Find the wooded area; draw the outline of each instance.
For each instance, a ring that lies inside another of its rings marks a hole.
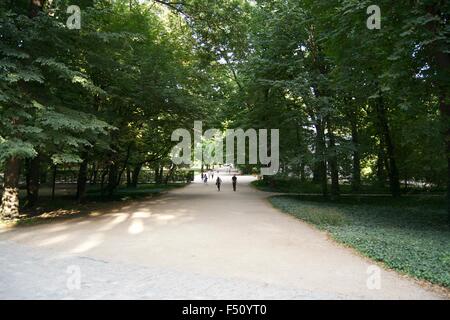
[[[450,2],[443,0],[386,1],[338,0],[185,0],[179,1],[93,0],[19,0],[0,3],[0,166],[4,173],[4,188],[0,210],[2,219],[17,219],[22,207],[33,207],[38,200],[40,183],[43,176],[51,177],[60,165],[77,169],[77,201],[84,201],[88,180],[100,184],[106,193],[112,194],[124,180],[131,187],[136,186],[142,168],[151,168],[162,183],[164,170],[169,175],[180,169],[172,164],[169,153],[173,145],[171,134],[176,128],[192,128],[193,120],[204,120],[209,128],[280,128],[280,172],[276,177],[264,177],[271,183],[281,180],[293,180],[318,185],[325,196],[338,197],[344,185],[350,185],[352,192],[365,192],[364,185],[388,188],[393,197],[398,197],[409,188],[446,192],[450,220]],[[374,3],[381,8],[381,30],[368,30],[366,8]],[[73,30],[66,26],[68,5],[79,5],[82,13],[81,29]],[[19,200],[19,188],[22,182],[26,185],[27,197]]]

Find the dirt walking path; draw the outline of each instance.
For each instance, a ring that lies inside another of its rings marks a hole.
[[[162,197],[133,203],[95,217],[81,218],[30,227],[0,230],[0,298],[48,299],[94,299],[103,298],[122,299],[126,298],[147,299],[391,299],[439,299],[444,297],[394,272],[381,270],[381,289],[369,289],[367,285],[372,263],[328,239],[325,234],[302,222],[273,208],[266,199],[268,194],[255,190],[248,185],[252,177],[239,177],[238,193],[232,192],[230,176],[221,176],[224,181],[220,194],[212,183],[205,185],[198,181],[188,187],[171,191]]]

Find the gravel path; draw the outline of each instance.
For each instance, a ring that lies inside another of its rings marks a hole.
[[[213,184],[195,183],[185,188],[174,190],[159,198],[132,203],[107,212],[99,212],[95,216],[30,227],[0,230],[0,299],[18,298],[23,299],[440,299],[445,297],[391,271],[379,270],[379,287],[368,286],[377,274],[371,262],[329,240],[325,234],[298,220],[275,209],[265,200],[267,194],[248,187],[251,177],[239,177],[238,193],[231,192],[230,177],[222,176],[224,183],[222,192],[217,192]]]
[[[220,277],[206,276],[197,273],[183,272],[165,268],[149,267],[104,261],[82,256],[73,256],[55,255],[45,250],[27,247],[9,242],[0,242],[0,261],[5,267],[0,278],[0,298],[27,299],[245,299],[250,297],[256,299],[336,299],[340,296],[315,293],[297,289],[287,288],[260,282],[245,281]],[[79,286],[71,278],[76,270],[80,270]]]

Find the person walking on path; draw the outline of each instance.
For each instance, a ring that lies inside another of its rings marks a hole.
[[[207,184],[208,178],[205,173],[204,179],[204,183]]]
[[[218,187],[218,192],[220,192],[220,189],[222,181],[220,177],[217,177],[216,181],[217,189]]]
[[[233,191],[236,192],[237,180],[237,179],[236,175],[233,175],[232,179]]]

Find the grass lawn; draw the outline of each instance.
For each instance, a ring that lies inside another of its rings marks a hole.
[[[363,196],[345,196],[336,201],[327,200],[320,196],[309,195],[305,196],[283,195],[269,198],[272,204],[283,211],[326,231],[336,240],[356,249],[364,255],[381,262],[393,269],[430,282],[450,288],[450,228],[447,223],[447,213],[444,198],[439,196],[406,196],[400,199],[393,199],[389,197]]]
[[[272,179],[270,182],[263,180],[252,181],[252,185],[258,189],[263,191],[272,192],[306,194],[322,194],[322,189],[321,185],[310,181],[301,182],[299,179],[280,179]],[[390,194],[389,186],[379,186],[375,184],[362,184],[358,192],[353,191],[351,185],[347,183],[348,184],[340,183],[340,190],[342,194]],[[420,194],[439,193],[444,194],[446,189],[433,188],[435,189],[414,187],[410,185],[406,190],[402,184],[401,191],[406,194]],[[331,191],[331,185],[329,185],[327,190]]]

